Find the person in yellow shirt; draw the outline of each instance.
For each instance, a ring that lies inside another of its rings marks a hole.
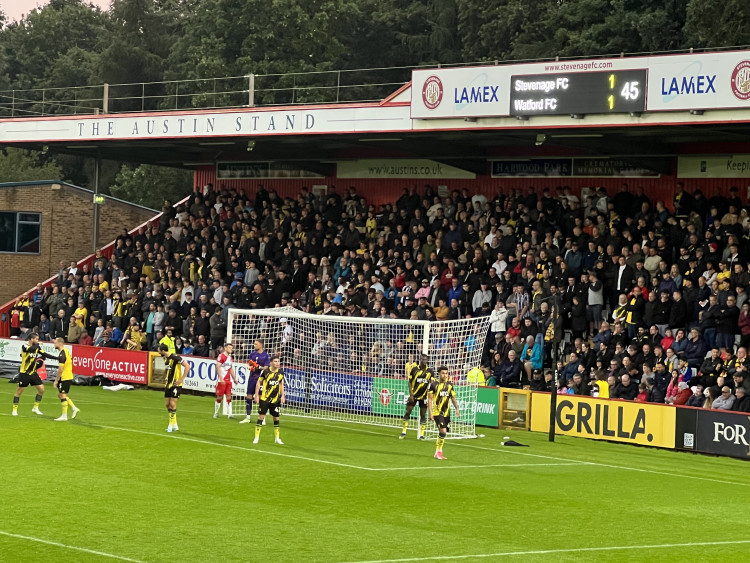
[[[136,351],[141,351],[146,340],[145,335],[141,332],[140,327],[136,324],[129,327],[125,334],[123,339],[127,350]]]
[[[605,372],[600,370],[596,372],[596,379],[592,381],[592,387],[595,392],[598,392],[597,396],[600,398],[609,398],[609,393],[610,389]]]
[[[58,390],[58,397],[61,401],[62,407],[62,415],[54,420],[59,421],[67,421],[68,417],[67,413],[68,407],[72,407],[72,418],[76,418],[79,410],[68,396],[73,379],[73,374],[72,367],[73,363],[71,354],[65,350],[65,342],[63,338],[55,338],[54,345],[59,354],[58,358],[58,372],[53,386]]]
[[[74,312],[74,317],[76,318],[76,322],[81,328],[86,328],[86,321],[88,318],[88,312],[85,306],[85,303],[83,299],[79,299],[77,308]]]
[[[473,384],[479,386],[484,386],[486,382],[485,372],[479,367],[477,366],[470,369],[467,374],[467,383]]]

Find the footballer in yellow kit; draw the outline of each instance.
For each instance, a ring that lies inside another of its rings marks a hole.
[[[62,409],[62,414],[55,421],[68,421],[68,407],[72,408],[71,418],[76,418],[80,410],[75,405],[68,396],[73,380],[73,368],[72,354],[65,350],[65,342],[63,338],[56,338],[54,342],[55,349],[58,351],[58,370],[54,385],[58,392],[58,397],[61,401]]]
[[[454,407],[456,418],[460,418],[460,413],[455,391],[452,384],[448,379],[449,373],[448,368],[441,365],[438,369],[438,381],[434,381],[431,386],[428,396],[428,405],[430,413],[430,418],[435,421],[439,435],[436,442],[436,450],[434,457],[441,460],[447,459],[442,455],[442,450],[447,433],[450,431],[450,407],[452,402]]]

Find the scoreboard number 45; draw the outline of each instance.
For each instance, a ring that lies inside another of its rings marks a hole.
[[[639,81],[626,81],[619,93],[620,97],[625,100],[636,100],[639,98],[641,91],[639,85]],[[617,76],[614,74],[610,74],[608,78],[609,84],[609,88],[612,92],[617,88]],[[607,99],[609,109],[614,111],[616,98],[614,94],[610,94]]]

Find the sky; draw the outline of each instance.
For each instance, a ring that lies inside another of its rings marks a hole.
[[[17,20],[21,18],[22,14],[27,14],[35,8],[40,7],[46,4],[48,0],[0,0],[0,8],[6,16],[8,22]],[[108,9],[111,0],[85,0],[99,6],[103,9]]]

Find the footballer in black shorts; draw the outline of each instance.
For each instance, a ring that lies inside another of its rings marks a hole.
[[[413,408],[415,406],[419,405],[420,409],[425,409],[427,406],[427,401],[426,397],[419,399],[417,399],[411,395],[407,400],[406,405]]]
[[[173,398],[177,399],[180,398],[181,391],[181,387],[174,386],[176,387],[169,387],[165,388],[164,397],[167,398]]]
[[[42,381],[38,374],[35,372],[31,374],[25,374],[23,373],[19,374],[18,387],[23,388],[30,386],[28,385],[35,386],[43,385]]]
[[[449,416],[436,415],[438,416],[433,416],[433,418],[437,427],[438,431],[444,428],[448,432],[450,432],[450,424],[451,420]]]
[[[270,413],[273,418],[278,418],[280,415],[280,402],[276,402],[262,401],[262,399],[259,403],[259,407],[258,411],[260,415],[265,415]]]
[[[63,381],[61,380],[57,382],[57,386],[58,392],[64,394],[69,394],[72,381],[73,380],[69,380]]]

